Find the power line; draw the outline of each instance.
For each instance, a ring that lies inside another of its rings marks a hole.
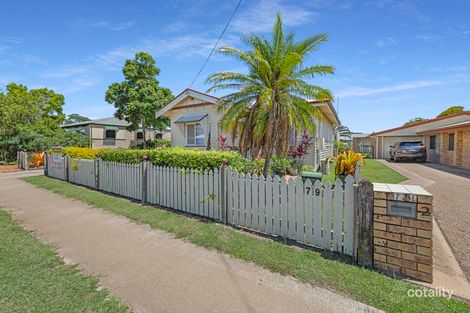
[[[223,30],[219,36],[215,44],[212,49],[201,68],[193,80],[189,87],[190,88],[191,88],[201,73],[204,68],[207,64],[214,51],[231,22],[241,4],[242,0],[239,0],[238,3]]]

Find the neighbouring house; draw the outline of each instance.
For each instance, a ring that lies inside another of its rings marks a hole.
[[[378,132],[373,133],[366,136],[353,139],[353,146],[357,147],[370,143],[373,151],[372,157],[385,159],[390,158],[390,146],[399,141],[422,141],[427,148],[428,152],[428,156],[427,161],[446,164],[470,169],[470,111],[463,112],[412,124]]]
[[[366,155],[371,158],[375,156],[375,139],[370,137],[370,134],[366,134],[358,133],[360,134],[355,133],[357,134],[352,134],[352,145],[351,147],[354,152],[358,152]]]
[[[111,117],[70,124],[60,126],[67,131],[76,131],[81,132],[89,136],[90,140],[90,147],[95,148],[129,148],[143,142],[143,130],[139,129],[136,131],[129,131],[125,128],[129,125],[126,121]],[[147,129],[146,134],[146,139],[154,140],[163,136],[163,134],[152,129]]]
[[[220,121],[224,113],[217,105],[218,98],[201,92],[190,89],[186,89],[163,107],[156,113],[157,117],[162,116],[168,117],[171,122],[171,145],[199,149],[218,149],[218,135],[224,135],[227,139],[227,145],[235,150],[237,143],[237,138],[232,142],[232,135],[228,133],[223,132],[220,125]],[[334,141],[336,137],[335,128],[340,124],[338,116],[334,108],[331,103],[313,101],[309,102],[318,108],[323,118],[319,119],[315,117],[316,131],[313,136],[315,141],[309,152],[304,158],[303,162],[317,168],[321,163],[329,157],[333,156],[334,146]]]

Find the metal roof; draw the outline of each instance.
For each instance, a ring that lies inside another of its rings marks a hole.
[[[205,118],[208,114],[199,114],[197,115],[189,115],[183,116],[176,120],[174,123],[185,123],[198,122]]]
[[[67,128],[92,124],[102,125],[119,126],[125,127],[129,125],[126,121],[118,119],[114,117],[108,117],[110,118],[105,118],[92,120],[88,121],[71,124],[65,125],[63,125],[60,127]]]

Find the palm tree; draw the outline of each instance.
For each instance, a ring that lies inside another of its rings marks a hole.
[[[221,122],[223,128],[239,134],[239,151],[244,155],[250,154],[252,158],[265,157],[264,175],[267,175],[273,152],[278,156],[286,156],[288,152],[291,130],[297,133],[308,132],[313,133],[315,128],[313,117],[318,115],[316,109],[305,99],[315,99],[323,101],[332,101],[333,97],[329,90],[308,83],[305,79],[311,79],[317,76],[334,73],[334,67],[321,65],[305,66],[304,62],[309,55],[318,49],[319,45],[327,41],[327,34],[316,35],[299,42],[295,42],[295,33],[284,34],[281,17],[278,12],[272,32],[271,40],[254,34],[242,35],[242,41],[252,50],[243,51],[234,48],[226,47],[218,49],[221,53],[235,58],[248,66],[249,74],[229,72],[217,72],[208,77],[206,82],[212,85],[207,92],[227,89],[231,89],[236,91],[220,98],[219,102],[220,106],[225,112]]]

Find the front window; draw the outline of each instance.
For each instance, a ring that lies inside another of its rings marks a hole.
[[[114,130],[106,130],[105,135],[106,139],[115,139],[116,137],[116,131]]]
[[[201,124],[197,123],[195,124],[189,124],[186,126],[187,130],[187,145],[194,145],[199,146],[204,145],[205,141],[205,135],[204,130]]]
[[[452,151],[453,149],[454,151],[454,138],[455,138],[453,133],[451,134],[449,134],[448,141],[448,150]]]
[[[432,149],[436,149],[436,135],[432,135],[431,137],[430,135],[430,143],[429,148]]]

